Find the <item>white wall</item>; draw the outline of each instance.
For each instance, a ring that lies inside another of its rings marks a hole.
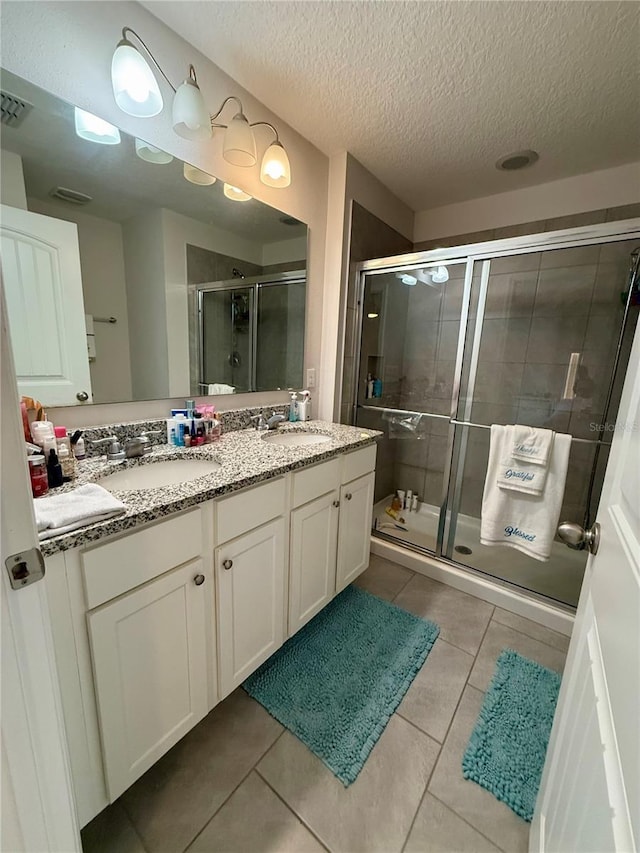
[[[9,206],[26,210],[27,204],[23,171],[22,158],[17,154],[1,149],[0,154],[0,195],[1,203]]]
[[[167,313],[165,291],[165,272],[162,209],[158,208],[132,218],[123,223],[124,251],[128,313],[129,317],[132,386],[134,400],[149,400],[169,397],[169,359],[167,337]]]
[[[305,344],[305,364],[319,367],[321,360],[324,269],[327,210],[328,158],[243,89],[231,78],[143,8],[134,2],[47,2],[36,3],[3,3],[0,9],[2,20],[1,42],[3,67],[67,101],[89,110],[114,123],[130,134],[139,136],[227,182],[240,186],[254,197],[308,224],[310,231],[308,264],[307,329]],[[150,46],[173,81],[184,79],[190,62],[196,66],[200,86],[212,111],[229,93],[241,97],[249,120],[274,122],[288,152],[292,168],[292,185],[282,190],[267,187],[260,182],[258,169],[240,170],[223,161],[221,133],[208,143],[193,143],[176,136],[171,129],[169,95],[164,88],[168,104],[160,115],[150,119],[137,119],[121,112],[114,103],[109,80],[111,57],[125,24],[138,31]],[[333,395],[333,375],[326,375],[328,397]],[[335,342],[324,339],[324,345],[335,351]],[[325,381],[324,373],[319,370],[318,383]],[[119,411],[114,406],[113,414],[116,419]]]
[[[634,163],[521,189],[440,207],[422,210],[416,213],[412,242],[417,243],[434,238],[445,237],[548,219],[630,204],[640,201],[640,163]]]
[[[100,317],[116,317],[117,324],[94,323],[96,359],[90,363],[93,398],[96,403],[111,401],[129,401],[132,396],[131,367],[129,345],[129,329],[122,229],[119,223],[91,215],[80,209],[61,202],[28,198],[29,210],[59,219],[75,223],[78,228],[78,233],[85,313]]]

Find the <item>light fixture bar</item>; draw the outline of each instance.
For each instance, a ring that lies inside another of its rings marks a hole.
[[[165,80],[174,93],[177,91],[175,87],[164,71],[147,45],[137,32],[125,25],[122,30],[122,39],[125,41],[129,41],[126,36],[126,33],[131,33],[140,43],[157,69]]]

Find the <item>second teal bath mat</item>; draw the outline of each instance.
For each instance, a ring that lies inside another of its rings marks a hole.
[[[526,821],[532,821],[561,681],[559,674],[523,657],[512,650],[504,650],[498,658],[494,675],[462,761],[463,775],[484,787]]]
[[[439,627],[351,585],[295,635],[274,655],[244,682],[244,689],[274,717],[307,745],[346,786],[356,779],[367,758],[424,662],[439,633]]]

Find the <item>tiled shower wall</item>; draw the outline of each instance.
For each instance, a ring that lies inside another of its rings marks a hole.
[[[601,420],[622,312],[621,292],[626,288],[631,243],[597,246],[493,260],[471,420],[481,423],[525,421],[592,439],[596,435],[591,425]],[[398,384],[386,383],[382,405],[445,414],[449,412],[463,275],[452,268],[443,298],[432,288],[409,288],[405,322],[395,331],[394,338],[402,342],[403,362]],[[421,426],[421,437],[386,438],[379,450],[378,465],[381,472],[376,499],[398,488],[413,489],[428,503],[439,505],[442,498],[447,422],[431,419]],[[415,251],[569,228],[640,216],[640,204],[464,235],[415,245]],[[460,511],[479,517],[488,453],[488,430],[470,429]],[[573,443],[562,517],[582,522],[595,446]],[[562,400],[570,353],[583,352],[573,401]],[[373,412],[367,425],[389,431],[389,425]],[[596,485],[599,489],[608,455],[601,451]],[[343,417],[348,415],[347,395],[343,395]]]

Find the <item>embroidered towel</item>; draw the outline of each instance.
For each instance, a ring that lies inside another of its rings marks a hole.
[[[511,433],[506,427],[492,424],[489,457],[482,504],[481,529],[481,544],[512,547],[540,561],[548,560],[557,527],[564,491],[571,441],[571,436],[557,433],[553,442],[546,482],[542,494],[538,495],[505,489],[498,486],[498,476],[501,460],[511,453]]]
[[[49,497],[34,498],[34,508],[37,528],[40,541],[48,539],[126,512],[126,506],[114,497],[104,488],[96,484],[87,484],[69,492]]]
[[[211,383],[208,387],[208,395],[218,395],[235,394],[235,387],[227,384],[221,383]]]
[[[541,464],[539,460],[527,459],[523,460],[515,455],[512,450],[517,444],[516,434],[518,430],[529,429],[510,425],[504,427],[505,438],[504,445],[506,456],[502,458],[498,472],[497,483],[502,488],[537,495],[542,495],[544,489],[549,465]],[[550,432],[553,440],[554,432],[544,430]]]
[[[510,454],[513,458],[544,466],[548,466],[554,439],[554,434],[552,430],[537,428],[516,424],[513,428],[513,446]]]

